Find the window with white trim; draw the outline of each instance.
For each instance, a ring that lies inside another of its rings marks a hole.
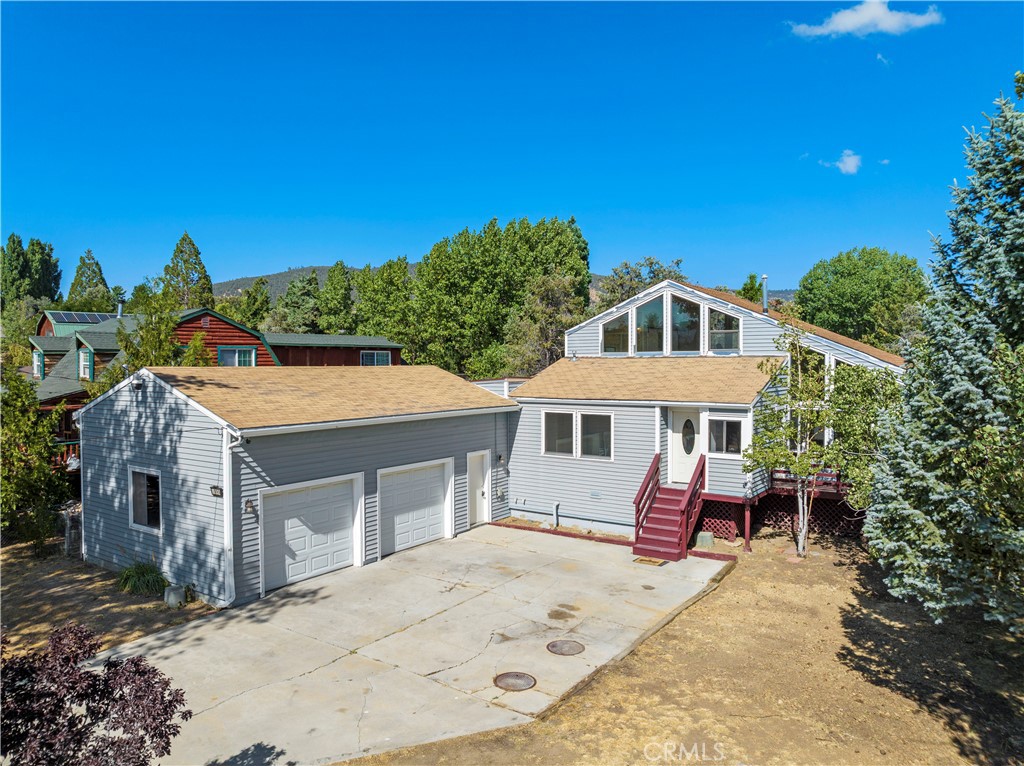
[[[391,366],[391,355],[390,351],[360,351],[360,366]]]
[[[44,376],[44,358],[42,352],[34,351],[32,356],[33,364],[33,377],[41,380]]]
[[[130,468],[131,485],[129,499],[131,525],[140,528],[159,531],[161,524],[161,507],[160,474],[155,471],[147,471]]]
[[[708,419],[709,443],[709,453],[741,455],[742,433],[742,421]]]
[[[627,312],[603,324],[601,328],[602,338],[602,353],[611,354],[629,354],[629,313]]]
[[[574,414],[570,412],[544,412],[543,417],[543,454],[573,456],[575,452],[574,445]]]
[[[655,353],[662,354],[664,350],[664,299],[660,296],[636,308],[635,314],[636,330],[636,353]]]
[[[609,414],[580,413],[580,448],[579,453],[581,457],[612,458],[612,418]]]
[[[236,348],[232,348],[218,347],[218,366],[256,366],[256,349],[252,347]]]
[[[740,318],[713,309],[709,309],[709,350],[713,352],[720,351],[740,351]]]
[[[677,296],[671,296],[671,352],[700,352],[700,305]]]
[[[79,349],[79,377],[82,378],[92,380],[91,372],[92,364],[91,366],[92,352],[86,348]]]

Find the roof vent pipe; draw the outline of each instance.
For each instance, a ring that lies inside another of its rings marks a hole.
[[[120,299],[117,304],[117,316],[119,319],[124,317],[123,316],[124,302]]]
[[[767,315],[769,311],[768,290],[767,282],[768,278],[767,274],[763,274],[761,278],[762,286],[762,310],[763,314]]]

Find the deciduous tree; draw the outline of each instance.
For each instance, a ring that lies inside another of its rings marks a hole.
[[[4,533],[32,543],[37,553],[42,552],[46,539],[53,533],[55,524],[54,507],[68,495],[68,485],[65,479],[53,471],[52,462],[56,450],[54,436],[63,408],[59,407],[48,413],[41,412],[33,384],[11,366],[3,364],[0,376],[3,390],[1,407],[3,428],[0,432],[0,524]],[[5,670],[5,685],[10,682]],[[7,722],[4,712],[5,740]]]
[[[612,273],[601,281],[599,287],[600,297],[594,311],[599,313],[608,309],[635,295],[647,288],[666,280],[685,282],[687,278],[681,271],[681,259],[676,259],[666,264],[651,255],[635,263],[626,261],[612,269]]]
[[[184,691],[171,687],[170,679],[138,655],[124,660],[109,656],[97,671],[86,666],[99,650],[100,642],[90,630],[70,622],[52,632],[46,650],[17,655],[8,653],[6,635],[2,641],[4,682],[1,688],[4,733],[1,753],[15,764],[79,764],[83,766],[144,766],[170,753],[172,739],[180,733],[180,721],[188,721],[193,714],[186,707]]]
[[[565,331],[582,321],[586,311],[584,302],[573,290],[573,279],[556,272],[539,276],[531,283],[526,301],[510,319],[505,332],[508,348],[505,360],[505,369],[490,375],[511,374],[526,376],[534,375],[552,364],[563,356]]]
[[[324,286],[319,293],[318,304],[320,311],[319,325],[322,332],[330,334],[349,333],[355,331],[356,319],[353,308],[353,285],[350,271],[343,261],[339,260],[329,269]]]
[[[802,319],[829,330],[885,348],[896,349],[901,336],[912,330],[904,325],[904,308],[921,302],[925,297],[927,284],[922,271],[913,258],[876,247],[863,247],[842,252],[830,259],[819,261],[801,279],[795,298]]]
[[[933,284],[923,312],[923,339],[908,352],[901,413],[887,421],[872,503],[864,530],[871,550],[886,569],[889,589],[898,597],[917,600],[938,621],[957,608],[977,604],[988,619],[999,621],[1014,631],[1024,631],[1024,314],[1024,118],[1011,101],[1000,99],[986,132],[969,131],[965,154],[970,175],[965,186],[953,187],[949,241],[934,240]]]
[[[395,343],[400,343],[404,346],[403,357],[413,363],[417,359],[413,342],[416,330],[413,314],[413,281],[407,259],[403,256],[386,262],[375,270],[368,265],[353,276],[357,294],[356,310],[358,319],[358,332],[363,335],[382,336]]]

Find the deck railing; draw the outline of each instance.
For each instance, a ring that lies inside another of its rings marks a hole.
[[[823,469],[807,479],[815,493],[833,493],[839,495],[844,495],[848,493],[851,487],[850,483],[843,481],[840,472],[829,469]],[[797,489],[798,477],[787,469],[778,468],[771,471],[771,489],[777,492],[786,493],[794,493]]]
[[[695,529],[702,507],[702,498],[706,475],[706,456],[701,454],[684,495],[680,502],[680,510],[682,522],[680,532],[680,548],[685,559],[688,545]]]
[[[653,458],[648,470],[634,500],[636,518],[635,533],[638,537],[656,498],[660,482],[660,453],[656,453]]]
[[[51,462],[52,467],[56,470],[78,470],[81,456],[80,451],[80,442],[76,440],[74,441],[64,441],[55,443],[57,448]],[[74,459],[73,468],[68,466]]]

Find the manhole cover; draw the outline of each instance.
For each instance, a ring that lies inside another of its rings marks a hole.
[[[574,640],[557,640],[549,643],[546,648],[550,652],[556,655],[567,656],[575,655],[583,652],[585,648],[583,644]]]
[[[531,688],[536,685],[536,679],[531,675],[521,672],[507,672],[498,675],[494,679],[494,685],[504,690],[511,691],[523,691]]]

